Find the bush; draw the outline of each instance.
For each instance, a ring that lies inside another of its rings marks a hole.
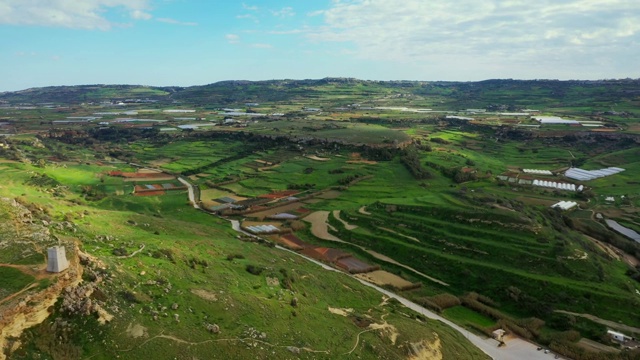
[[[116,256],[126,256],[128,255],[128,251],[123,247],[121,247],[112,250],[112,254]]]
[[[435,304],[440,308],[444,310],[448,308],[456,306],[461,304],[460,300],[456,296],[446,293],[442,293],[444,294],[440,294],[430,297],[429,296],[429,300]]]
[[[255,266],[250,264],[246,266],[246,271],[254,275],[259,275],[265,270],[263,267]]]

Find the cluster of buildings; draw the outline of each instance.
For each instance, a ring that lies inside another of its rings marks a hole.
[[[552,188],[560,190],[575,191],[582,191],[584,187],[581,185],[577,188],[575,184],[564,183],[560,183],[551,181],[539,180],[533,180],[532,185],[535,186],[545,187]]]

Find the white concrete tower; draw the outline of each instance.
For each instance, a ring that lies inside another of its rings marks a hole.
[[[55,246],[48,249],[48,260],[47,271],[57,273],[62,271],[68,268],[69,264],[67,260],[66,255],[65,248],[62,246]]]

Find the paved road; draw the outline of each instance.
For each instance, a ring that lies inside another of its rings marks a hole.
[[[320,266],[324,269],[330,271],[338,272],[351,277],[364,285],[372,288],[389,297],[396,299],[405,306],[419,313],[428,318],[439,321],[446,324],[466,337],[472,343],[494,360],[542,360],[555,359],[554,355],[550,353],[546,354],[542,351],[537,350],[537,345],[518,338],[511,338],[506,341],[506,346],[498,347],[498,343],[495,339],[481,337],[467,330],[431,311],[401,296],[336,269],[298,253],[277,245],[276,248],[281,250],[303,258]],[[194,208],[201,209],[197,204],[193,187],[188,181],[182,178],[177,179],[188,188],[189,198]],[[233,230],[244,234],[251,235],[243,231],[238,220],[230,220]]]
[[[195,198],[195,193],[193,185],[185,179],[181,177],[178,177],[178,180],[188,188],[188,196],[194,208],[199,209],[201,209],[198,203]]]

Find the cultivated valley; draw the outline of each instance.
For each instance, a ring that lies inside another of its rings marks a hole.
[[[230,81],[191,87],[156,87],[105,85],[38,88],[0,94],[0,312],[0,358],[17,359],[248,359],[547,359],[636,359],[640,357],[640,107],[640,80],[540,81],[492,80],[477,82],[362,81],[345,77],[316,80]],[[60,272],[47,271],[53,246],[62,246],[69,266]]]

